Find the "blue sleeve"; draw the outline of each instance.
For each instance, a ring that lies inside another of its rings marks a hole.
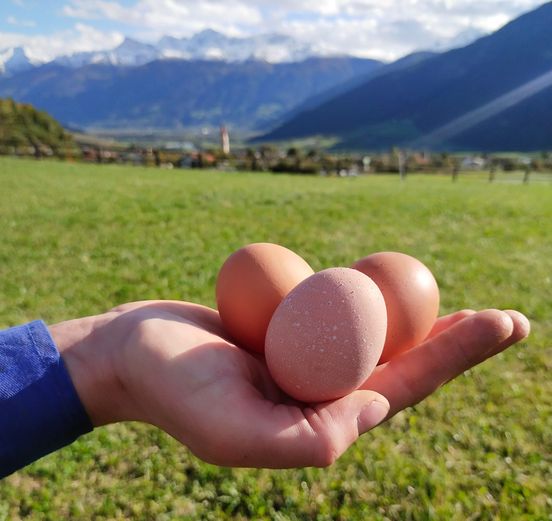
[[[73,442],[81,435],[91,431],[93,427],[79,398],[58,350],[44,322],[36,321],[28,324],[0,331],[0,479],[47,454]]]

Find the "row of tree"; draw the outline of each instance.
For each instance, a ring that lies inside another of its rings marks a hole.
[[[261,145],[255,148],[239,148],[231,153],[215,147],[208,150],[177,151],[158,148],[112,144],[108,146],[78,142],[55,120],[45,112],[38,111],[30,105],[18,103],[11,99],[0,99],[0,154],[30,156],[38,158],[54,156],[59,158],[99,163],[118,163],[164,167],[199,168],[218,168],[230,170],[285,172],[302,174],[355,175],[366,173],[399,173],[404,176],[411,172],[449,172],[454,176],[461,171],[473,170],[494,172],[499,171],[552,171],[552,153],[546,152],[532,156],[500,155],[463,155],[409,151],[395,148],[388,152],[365,155],[355,154],[336,154],[323,149],[306,149],[295,147],[284,149],[275,146]]]

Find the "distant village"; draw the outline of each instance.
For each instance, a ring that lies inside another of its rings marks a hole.
[[[491,179],[496,172],[524,172],[528,177],[531,172],[552,172],[552,153],[545,152],[535,155],[501,154],[460,154],[412,151],[397,148],[384,152],[368,154],[333,152],[319,148],[297,147],[278,147],[273,145],[243,146],[232,148],[228,129],[220,128],[220,141],[218,146],[210,146],[200,149],[189,142],[168,142],[162,146],[128,145],[79,137],[72,145],[64,148],[54,148],[43,144],[13,147],[0,144],[0,154],[34,158],[39,159],[53,157],[65,160],[101,164],[120,164],[157,167],[167,169],[213,169],[227,171],[249,171],[351,177],[367,174],[393,173],[405,176],[411,173],[449,173],[453,178],[461,172],[488,172]]]

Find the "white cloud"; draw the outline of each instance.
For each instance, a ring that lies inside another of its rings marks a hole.
[[[129,10],[117,3],[103,0],[84,1],[80,0],[74,0],[69,4],[64,6],[62,11],[68,17],[88,19],[105,19],[112,20],[123,19]]]
[[[379,0],[345,0],[341,2],[326,0],[323,7],[324,13],[333,13],[321,15],[309,2],[295,2],[299,9],[303,9],[301,16],[288,17],[281,10],[278,25],[283,32],[318,43],[325,49],[352,53],[361,56],[392,60],[413,51],[439,47],[445,42],[456,40],[460,35],[487,33],[496,30],[523,12],[539,5],[539,0],[521,0],[507,4],[493,0],[480,1],[468,0],[461,1],[457,0]]]
[[[13,16],[9,16],[6,18],[6,22],[10,25],[29,28],[32,27],[36,27],[36,22],[32,20],[22,20],[18,19]]]
[[[340,52],[391,60],[414,50],[435,47],[436,43],[452,39],[471,30],[486,32],[494,31],[522,12],[538,6],[543,0],[515,0],[505,3],[501,0],[320,0],[281,0],[277,3],[272,0],[238,0],[231,2],[227,0],[138,0],[134,6],[126,7],[114,0],[72,0],[64,9],[65,15],[85,19],[107,19],[127,25],[139,36],[153,40],[163,35],[186,36],[208,27],[233,35],[269,32],[281,32],[318,45],[329,52]]]
[[[248,5],[248,2],[238,1],[230,8],[226,2],[215,0],[204,0],[199,2],[182,0],[139,0],[133,7],[126,7],[114,1],[98,0],[73,0],[63,8],[63,13],[67,16],[92,20],[105,19],[127,25],[137,34],[155,39],[165,35],[186,36],[206,28],[211,28],[229,34],[243,34],[243,27],[263,26],[262,14],[257,7]]]
[[[40,62],[46,62],[58,56],[77,52],[90,51],[100,49],[109,49],[121,43],[124,37],[121,33],[100,31],[86,24],[77,23],[73,28],[53,34],[32,36],[18,33],[0,33],[0,49],[9,47],[24,46],[30,59]]]

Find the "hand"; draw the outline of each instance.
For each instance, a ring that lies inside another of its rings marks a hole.
[[[309,405],[297,403],[285,396],[273,382],[262,359],[236,347],[227,339],[217,312],[208,308],[183,302],[156,301],[127,304],[102,315],[59,324],[51,327],[52,334],[60,350],[84,405],[96,426],[119,421],[132,420],[148,422],[161,428],[188,447],[197,456],[210,463],[228,466],[281,468],[330,465],[361,435],[400,410],[421,400],[447,381],[526,336],[529,330],[527,319],[516,312],[485,311],[480,313],[460,312],[438,320],[429,341],[379,367],[360,390],[333,402]]]

